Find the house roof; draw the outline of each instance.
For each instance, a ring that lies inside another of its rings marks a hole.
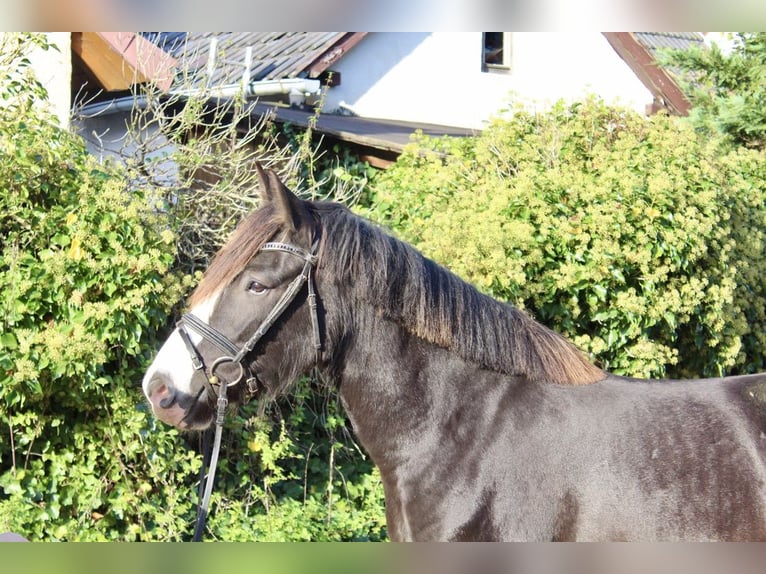
[[[634,35],[639,42],[649,49],[652,53],[656,54],[657,50],[666,48],[686,50],[692,47],[700,47],[704,46],[704,36],[698,32],[635,32]]]
[[[335,32],[230,32],[223,33],[194,32],[190,33],[143,33],[144,37],[153,42],[182,63],[186,76],[185,81],[193,83],[205,81],[210,85],[234,84],[242,81],[243,74],[247,71],[250,81],[270,80],[290,78],[319,78],[323,72],[357,43],[367,33]],[[208,78],[207,69],[212,71]]]
[[[147,78],[156,80],[157,73],[167,74],[166,65],[156,69],[145,65],[136,72],[132,66],[124,67],[119,60],[101,62],[97,50],[85,51],[86,41],[106,43],[100,49],[120,54],[126,63],[134,62],[132,48],[137,45],[153,48],[149,53],[166,55],[176,67],[176,82],[182,82],[188,88],[202,87],[203,83],[216,86],[241,83],[244,75],[252,82],[295,78],[318,79],[341,57],[356,45],[367,34],[350,32],[218,33],[145,32],[118,37],[105,33],[80,33],[80,44],[73,35],[73,51],[77,51],[100,80],[99,69],[107,70],[107,77],[124,75],[116,89],[124,88],[124,81],[143,81]],[[656,59],[657,52],[664,48],[687,49],[692,46],[704,44],[704,38],[700,33],[627,32],[603,34],[610,44],[654,96],[654,103],[647,109],[650,113],[663,109],[675,114],[685,115],[691,106],[670,71],[658,65]],[[469,130],[452,129],[448,127],[360,118],[347,118],[322,114],[315,128],[318,132],[370,149],[380,150],[387,160],[399,153],[413,131],[420,130],[427,134],[470,135]],[[269,104],[269,112],[275,120],[308,126],[311,113]],[[265,111],[266,105],[259,104],[258,110]]]
[[[128,33],[73,33],[73,49],[108,91],[126,89],[133,83],[161,79],[160,85],[167,90],[173,67],[188,88],[194,88],[195,84],[222,85],[240,83],[246,73],[250,81],[271,80],[290,78],[320,78],[327,69],[361,40],[367,33],[339,32],[242,32],[213,33],[208,32],[145,32],[140,34]],[[686,113],[689,105],[674,78],[673,71],[660,67],[656,61],[658,51],[666,48],[681,49],[704,45],[704,35],[695,32],[626,32],[603,34],[613,47],[654,95],[655,105],[674,113]]]

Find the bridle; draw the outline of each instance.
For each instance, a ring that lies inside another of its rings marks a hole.
[[[319,240],[315,239],[309,251],[290,244],[278,242],[267,242],[261,247],[260,252],[276,251],[284,252],[300,258],[304,263],[302,270],[293,280],[276,304],[247,341],[240,348],[219,331],[192,314],[184,314],[177,323],[177,330],[189,353],[194,369],[204,373],[208,395],[216,398],[215,436],[209,456],[206,448],[205,458],[210,460],[201,468],[200,489],[200,499],[193,541],[200,541],[204,529],[217,463],[225,414],[228,404],[227,389],[244,381],[252,394],[258,389],[258,380],[247,361],[248,356],[258,343],[294,300],[305,284],[308,284],[308,301],[312,326],[313,344],[318,365],[322,348],[318,316],[318,305],[313,273],[318,261],[317,253]],[[203,357],[188,334],[190,329],[224,353],[207,367]],[[214,373],[223,364],[232,364],[240,367],[235,380],[225,380]],[[205,468],[209,465],[203,494],[202,490]],[[209,444],[207,432],[205,442]]]
[[[219,331],[192,314],[184,314],[177,324],[177,329],[189,353],[194,369],[205,372],[208,384],[213,387],[224,383],[214,373],[219,366],[227,363],[236,364],[240,367],[239,374],[235,380],[225,381],[225,386],[231,387],[245,380],[251,393],[257,391],[257,383],[245,360],[261,339],[297,296],[304,284],[308,283],[308,302],[310,308],[314,346],[317,357],[321,349],[321,344],[317,310],[317,300],[312,270],[316,266],[318,241],[314,241],[310,251],[289,244],[278,242],[267,242],[259,251],[282,251],[298,257],[304,261],[304,266],[301,272],[290,284],[287,289],[271,311],[241,348],[232,342]],[[193,330],[224,353],[214,361],[208,370],[201,354],[192,341],[187,329]]]

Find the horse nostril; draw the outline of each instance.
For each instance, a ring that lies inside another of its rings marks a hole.
[[[156,375],[150,382],[148,386],[148,398],[152,404],[164,409],[167,409],[174,405],[177,399],[177,390],[164,376]]]
[[[162,385],[158,390],[158,392],[162,391],[166,393],[166,395],[159,403],[160,407],[164,408],[168,408],[172,406],[176,401],[176,393],[175,389],[171,387],[167,387],[166,385]]]

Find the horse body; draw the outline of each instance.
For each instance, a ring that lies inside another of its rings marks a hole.
[[[245,398],[241,378],[246,370],[261,393],[284,393],[295,378],[316,366],[336,385],[357,437],[380,469],[385,491],[388,530],[391,540],[766,540],[766,478],[764,425],[766,374],[693,381],[640,381],[613,376],[594,367],[571,344],[516,309],[489,298],[405,245],[375,229],[340,206],[300,201],[270,173],[260,173],[264,206],[247,219],[218,255],[191,300],[192,313],[239,348],[248,343],[295,277],[305,272],[315,238],[321,240],[315,276],[305,278],[321,300],[319,318],[309,312],[309,293],[301,291],[242,361],[242,366],[213,374],[230,380],[233,400]],[[222,352],[205,337],[192,333],[186,342],[177,330],[171,335],[145,376],[143,387],[157,417],[180,428],[204,428],[212,422],[215,408],[209,388],[213,373],[190,367],[189,348],[215,367]],[[261,252],[264,242],[276,240],[298,246],[297,250]],[[310,343],[319,336],[322,350],[318,355]]]
[[[389,535],[394,540],[699,540],[766,538],[764,444],[759,418],[747,400],[747,388],[766,383],[766,377],[759,375],[695,381],[637,381],[611,376],[590,385],[566,386],[481,370],[440,348],[432,348],[392,325],[376,325],[376,350],[352,350],[339,381],[341,397],[357,435],[380,469],[384,484]],[[375,359],[394,356],[396,361]]]

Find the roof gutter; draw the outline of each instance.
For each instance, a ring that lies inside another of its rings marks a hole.
[[[247,98],[253,98],[278,95],[288,95],[291,105],[301,105],[307,96],[319,96],[321,92],[321,80],[294,78],[287,79],[280,79],[249,82],[245,84],[239,83],[219,86],[203,89],[192,89],[170,90],[168,94],[186,97],[203,95],[212,98],[228,99],[243,94]]]
[[[246,99],[287,94],[291,105],[301,105],[307,96],[317,96],[321,94],[321,84],[320,80],[293,78],[295,79],[268,80],[251,82],[245,85],[244,94]],[[135,107],[142,109],[146,106],[146,98],[142,96],[127,96],[112,100],[85,105],[78,110],[78,116],[83,117],[94,117],[99,115],[130,111]],[[187,89],[171,90],[166,93],[173,96],[188,97],[198,97],[202,96],[215,99],[226,99],[235,97],[243,93],[243,86],[240,82],[206,89]]]
[[[147,105],[147,100],[145,96],[126,96],[115,99],[88,104],[76,109],[77,117],[81,119],[87,119],[106,114],[106,115],[121,112],[129,112],[136,108],[141,109],[145,109]]]

